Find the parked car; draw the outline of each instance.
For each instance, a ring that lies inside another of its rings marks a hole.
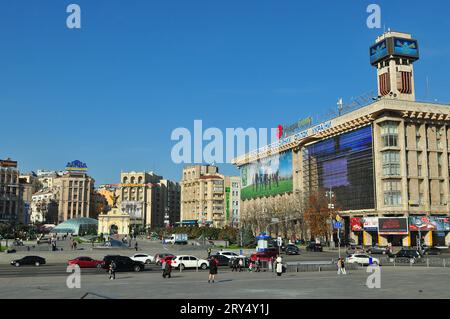
[[[102,265],[102,268],[108,270],[112,260],[114,260],[114,261],[116,265],[116,271],[133,271],[137,272],[141,271],[145,269],[145,265],[143,262],[137,261],[132,260],[131,258],[126,256],[113,255],[109,255],[104,257]]]
[[[228,264],[230,268],[232,268],[234,260],[237,259],[241,259],[243,260],[243,264],[242,267],[247,269],[250,263],[250,259],[248,257],[244,256],[239,256],[237,257],[233,257],[228,260]]]
[[[322,245],[313,241],[312,241],[306,246],[306,250],[312,252],[322,252],[323,250]]]
[[[213,255],[211,255],[208,259],[208,261],[213,257],[217,259],[218,261],[218,266],[228,266],[229,262],[231,258],[225,255],[215,254]]]
[[[377,245],[367,248],[366,252],[369,254],[382,254],[384,255],[389,253],[389,247],[385,246],[380,246]]]
[[[407,261],[405,262],[415,263],[419,261],[422,257],[421,253],[418,251],[414,249],[401,249],[398,253],[394,254],[390,253],[389,256],[391,259],[395,259],[398,262]]]
[[[90,257],[78,257],[67,261],[69,262],[68,263],[68,265],[77,265],[81,268],[102,268],[103,261],[101,260],[95,260]]]
[[[278,254],[278,250],[270,250],[270,249],[264,252],[257,252],[253,253],[250,257],[250,261],[253,262],[254,262],[258,259],[261,261],[271,261],[276,259]]]
[[[165,263],[165,259],[169,258],[172,259],[176,256],[175,255],[167,253],[158,253],[157,255],[156,253],[153,259],[156,265],[161,265],[164,261]]]
[[[371,258],[372,260],[372,264],[376,265],[380,265],[380,263],[379,259],[373,257],[367,254],[351,254],[346,258],[346,262],[350,264],[359,264],[363,266],[367,266],[371,264],[370,261]]]
[[[218,251],[220,252],[216,252],[215,255],[220,255],[224,256],[228,258],[236,257],[240,255],[236,253],[231,251]]]
[[[366,252],[362,246],[361,246],[352,245],[348,247],[346,251],[347,255],[349,255],[361,253],[366,253]]]
[[[425,255],[440,255],[442,254],[442,250],[436,247],[423,247],[422,254]]]
[[[203,269],[207,269],[209,264],[208,260],[202,259],[200,259],[194,256],[186,255],[180,255],[172,259],[172,267],[182,269],[182,270],[186,268],[195,268],[197,267]]]
[[[285,249],[286,256],[287,255],[296,255],[300,254],[300,250],[297,246],[292,244],[288,244]]]
[[[139,253],[141,254],[135,254],[129,258],[133,259],[132,260],[143,262],[145,264],[149,264],[154,261],[154,257],[147,254]]]
[[[18,259],[11,261],[11,265],[13,265],[17,267],[24,265],[32,265],[39,266],[45,264],[46,264],[46,259],[38,256],[27,256],[20,259]]]

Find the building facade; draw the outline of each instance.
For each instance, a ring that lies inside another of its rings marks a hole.
[[[20,174],[17,165],[17,161],[14,161],[8,158],[4,160],[0,160],[0,222],[4,222],[9,223],[18,221],[19,216],[20,200],[20,193],[19,176]]]
[[[61,176],[56,178],[53,182],[53,186],[58,203],[58,218],[57,222],[60,223],[70,219],[86,217],[86,218],[95,217],[95,208],[92,204],[92,195],[94,192],[94,179],[88,176],[86,172],[68,171]]]
[[[164,227],[167,223],[172,224],[179,221],[180,215],[180,185],[176,182],[170,181],[152,172],[133,172],[121,172],[121,182],[118,186],[120,196],[119,200],[122,210],[130,212],[131,218],[131,224],[140,224],[147,228]]]
[[[240,177],[238,176],[226,176],[225,179],[225,198],[226,202],[225,209],[225,224],[235,228],[239,226],[240,210]]]
[[[58,215],[58,203],[55,197],[55,193],[50,189],[46,189],[37,192],[33,194],[30,207],[30,223],[35,224],[56,224]]]
[[[211,225],[215,227],[223,227],[226,225],[231,225],[232,218],[239,214],[239,202],[236,206],[236,189],[240,186],[236,183],[237,177],[229,177],[219,174],[218,167],[210,165],[194,165],[183,168],[183,178],[181,184],[181,223],[189,225]],[[226,187],[227,182],[229,186],[228,194]]]
[[[371,63],[377,70],[378,97],[374,103],[346,112],[328,121],[307,128],[284,138],[270,146],[235,159],[234,163],[241,169],[243,206],[263,198],[262,193],[271,191],[269,199],[281,196],[306,198],[317,192],[331,192],[340,209],[339,213],[344,219],[344,236],[361,244],[368,245],[377,244],[385,246],[389,243],[395,246],[415,246],[419,240],[428,245],[450,245],[450,203],[449,185],[450,139],[450,105],[415,101],[413,64],[418,58],[418,43],[408,34],[389,31],[378,38],[371,48]],[[275,169],[266,169],[263,162],[276,157],[277,164]]]

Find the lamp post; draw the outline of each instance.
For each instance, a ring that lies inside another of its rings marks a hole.
[[[330,186],[330,190],[326,192],[326,195],[328,199],[328,208],[330,212],[330,221],[331,221],[330,225],[331,229],[330,236],[330,247],[334,248],[334,243],[333,232],[334,232],[333,228],[333,224],[332,211],[333,211],[335,207],[332,201],[334,197],[334,192],[333,192],[331,187]]]

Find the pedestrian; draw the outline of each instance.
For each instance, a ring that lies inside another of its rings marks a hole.
[[[73,246],[74,244],[74,250],[77,250],[77,243],[74,239]]]
[[[238,269],[238,266],[239,262],[238,258],[234,258],[232,261],[232,272],[236,271],[237,273]]]
[[[249,272],[252,272],[254,267],[253,266],[253,261],[250,261],[248,269]]]
[[[282,260],[281,256],[278,256],[276,260],[276,268],[277,276],[281,276],[283,271],[283,267]]]
[[[243,259],[241,258],[240,257],[238,262],[239,272],[242,272],[242,269],[244,265],[243,264]]]
[[[215,277],[217,274],[218,268],[218,264],[217,260],[213,257],[212,257],[209,262],[209,272],[208,283],[210,283],[212,279],[212,283],[214,283],[215,279]]]
[[[211,252],[211,248],[208,248],[207,252],[208,254],[208,259],[210,257],[212,250]]]
[[[138,243],[136,240],[135,246],[135,250],[138,251]]]
[[[109,266],[109,279],[111,280],[115,280],[116,265],[114,261],[115,260],[112,260]]]
[[[260,267],[261,269],[261,262],[259,258],[259,256],[256,260],[255,264],[256,268],[256,272],[260,272],[261,271]]]
[[[337,272],[339,276],[341,274],[346,275],[345,264],[343,258],[339,258],[338,261],[337,265],[338,267],[338,272]]]
[[[172,261],[173,260],[169,259],[164,263],[163,264],[163,278],[166,278],[167,275],[169,279],[170,278],[171,278],[172,265]]]

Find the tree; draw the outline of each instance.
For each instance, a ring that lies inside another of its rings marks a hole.
[[[326,194],[325,190],[319,190],[318,192],[310,194],[304,216],[307,225],[311,234],[311,237],[315,238],[321,236],[328,237],[330,230],[330,219],[334,219],[336,216],[336,211],[337,207],[335,202],[333,202],[335,209],[329,209],[328,207],[329,201],[325,194]]]

